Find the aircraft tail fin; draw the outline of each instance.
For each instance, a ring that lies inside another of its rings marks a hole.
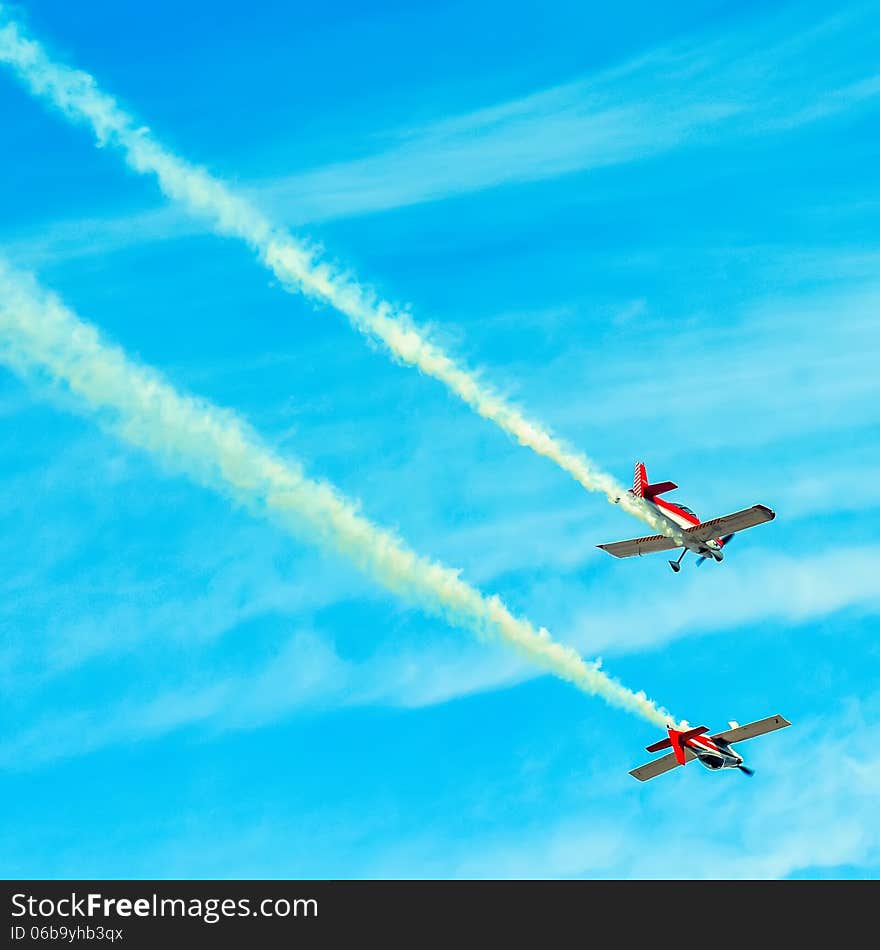
[[[633,494],[637,497],[641,498],[645,497],[644,490],[648,484],[646,468],[643,462],[636,462],[635,467],[633,486]]]
[[[676,730],[670,726],[667,730],[668,737],[645,748],[650,752],[655,752],[671,746],[676,760],[680,765],[684,765],[686,761],[685,752],[685,743],[690,739],[708,732],[708,727],[702,726],[684,731]]]
[[[649,500],[667,492],[674,490],[678,487],[676,483],[669,481],[660,482],[651,484],[648,480],[645,464],[642,462],[637,462],[635,466],[634,478],[632,491],[635,496]]]

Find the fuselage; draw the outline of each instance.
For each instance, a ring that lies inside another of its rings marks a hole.
[[[743,758],[724,740],[701,735],[687,740],[684,744],[698,759],[702,765],[713,771],[725,768],[739,768],[743,762]]]
[[[700,518],[689,507],[674,503],[658,497],[645,499],[646,503],[652,506],[659,516],[668,523],[670,527],[687,530],[701,524]],[[684,533],[684,544],[686,548],[704,557],[711,557],[720,562],[723,558],[722,543],[720,539],[712,539],[705,541],[691,540],[688,535]]]

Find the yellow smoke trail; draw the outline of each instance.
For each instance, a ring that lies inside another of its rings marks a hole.
[[[345,315],[358,330],[383,343],[395,358],[446,384],[447,388],[484,418],[489,419],[524,446],[556,463],[589,491],[602,493],[656,530],[681,542],[681,532],[659,516],[650,506],[628,494],[622,486],[584,455],[568,447],[453,359],[412,322],[411,317],[320,259],[316,251],[271,223],[257,208],[206,172],[166,150],[109,96],[101,91],[91,75],[52,61],[39,43],[25,36],[19,24],[8,22],[0,28],[0,61],[10,66],[34,94],[49,100],[71,118],[88,122],[101,145],[111,144],[121,149],[129,165],[140,172],[155,175],[164,194],[212,221],[216,231],[245,240],[284,285],[330,305]]]
[[[497,596],[486,596],[459,578],[459,572],[417,555],[397,537],[373,524],[328,484],[308,478],[298,464],[275,455],[241,419],[202,400],[179,393],[154,370],[135,364],[117,347],[103,341],[96,328],[78,319],[55,297],[41,290],[31,278],[16,272],[0,260],[0,359],[25,378],[36,375],[61,384],[82,406],[118,435],[257,513],[264,514],[297,537],[344,556],[389,591],[482,637],[499,637],[546,670],[584,690],[662,727],[672,717],[641,693],[631,691],[530,623],[512,615]]]

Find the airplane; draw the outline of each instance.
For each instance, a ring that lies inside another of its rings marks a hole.
[[[633,770],[629,773],[640,781],[646,781],[695,759],[710,770],[737,769],[748,775],[754,775],[753,771],[744,765],[742,756],[732,748],[732,744],[756,737],[792,725],[781,716],[777,715],[742,726],[732,720],[729,724],[730,729],[712,736],[705,735],[709,730],[706,726],[680,731],[668,726],[668,737],[648,746],[647,751],[654,752],[671,747],[673,751]]]
[[[668,562],[675,573],[680,572],[682,559],[689,549],[698,555],[697,565],[710,558],[717,562],[723,561],[723,549],[737,532],[773,520],[776,513],[762,504],[731,514],[704,522],[689,508],[682,504],[674,503],[658,497],[677,488],[675,483],[668,481],[651,484],[648,480],[644,463],[638,461],[635,466],[634,484],[628,493],[642,499],[672,528],[682,530],[684,545],[662,534],[606,544],[597,546],[615,557],[623,558],[684,547],[679,558]]]

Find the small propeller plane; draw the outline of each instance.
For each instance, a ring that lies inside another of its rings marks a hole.
[[[635,468],[634,483],[628,493],[646,501],[671,528],[682,529],[684,545],[663,534],[600,545],[597,546],[618,559],[684,547],[679,558],[668,562],[675,573],[680,571],[683,558],[689,549],[699,556],[697,565],[710,558],[718,562],[724,559],[723,549],[738,532],[775,519],[775,512],[761,504],[738,512],[704,522],[689,508],[682,504],[674,503],[658,497],[677,488],[675,483],[668,481],[652,484],[648,482],[645,464],[637,461]]]
[[[668,737],[646,747],[649,753],[672,747],[672,752],[635,769],[629,773],[640,781],[646,781],[697,758],[709,770],[737,769],[747,775],[753,775],[753,771],[744,765],[742,756],[732,748],[732,744],[756,737],[792,725],[781,716],[777,715],[745,725],[729,722],[730,729],[712,736],[705,735],[709,730],[706,726],[680,731],[668,726]]]

